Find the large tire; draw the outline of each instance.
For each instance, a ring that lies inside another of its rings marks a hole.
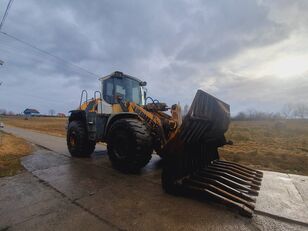
[[[84,125],[81,121],[73,121],[69,123],[67,133],[67,143],[68,149],[72,157],[87,157],[91,155],[95,149],[96,142],[92,141],[89,140],[87,134],[86,129]]]
[[[108,133],[108,139],[107,144],[108,154],[109,158],[112,163],[113,167],[123,172],[130,172],[132,173],[137,172],[149,162],[153,151],[152,138],[150,133],[146,126],[142,122],[137,119],[126,118],[124,119],[120,119],[114,122],[111,127]]]

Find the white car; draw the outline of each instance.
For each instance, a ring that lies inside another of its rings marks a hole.
[[[0,128],[4,128],[4,126],[3,122],[0,122]]]

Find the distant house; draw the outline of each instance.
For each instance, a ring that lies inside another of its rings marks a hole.
[[[33,109],[28,108],[24,110],[24,115],[29,116],[35,116],[40,114],[40,112],[38,110],[34,109]]]
[[[57,116],[60,117],[65,117],[67,116],[63,113],[58,113]]]

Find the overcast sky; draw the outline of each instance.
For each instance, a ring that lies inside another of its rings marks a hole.
[[[15,0],[2,30],[51,53],[86,69],[100,76],[106,75],[116,70],[138,77],[148,82],[148,95],[170,104],[175,103],[190,104],[197,89],[202,89],[230,104],[232,113],[253,108],[264,111],[279,111],[285,103],[308,103],[308,0],[273,1],[220,0],[174,0],[140,1],[66,0]],[[0,33],[0,60],[6,62],[0,68],[0,81],[4,81],[0,88],[0,108],[20,112],[28,107],[37,109],[42,113],[48,113],[49,109],[65,113],[79,105],[79,98],[82,89],[87,89],[91,95],[94,90],[99,90],[100,85],[97,77],[82,70],[40,53]],[[1,0],[0,5],[0,17],[2,18],[8,0]]]

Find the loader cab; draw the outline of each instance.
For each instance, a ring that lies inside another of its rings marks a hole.
[[[139,105],[145,105],[145,94],[146,90],[145,89],[146,83],[136,78],[122,73],[117,71],[107,76],[101,78],[102,92],[103,103],[103,107],[107,110],[109,105],[109,112],[114,111],[115,105],[119,104],[118,103],[118,97],[119,97],[126,101],[133,102]]]

